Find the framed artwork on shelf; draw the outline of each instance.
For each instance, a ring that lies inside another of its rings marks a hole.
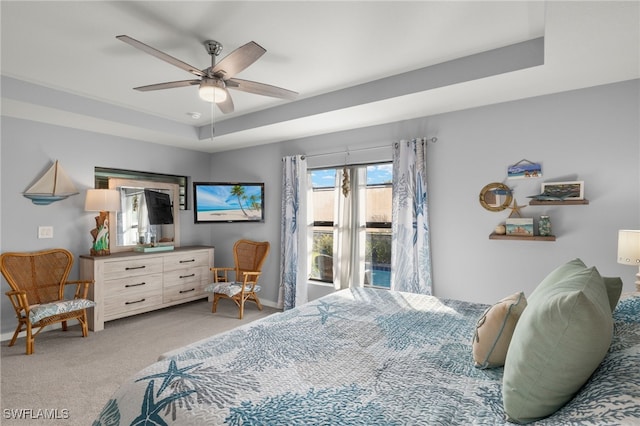
[[[559,200],[563,201],[568,200],[584,200],[584,181],[570,181],[566,182],[546,182],[541,184],[541,193],[539,197],[540,199],[549,200]]]
[[[524,236],[528,237],[534,235],[533,218],[507,218],[505,222],[506,230],[506,235],[519,236]]]

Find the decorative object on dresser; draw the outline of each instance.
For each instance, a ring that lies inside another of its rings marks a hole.
[[[206,287],[205,291],[214,293],[214,298],[212,306],[212,312],[216,313],[217,303],[222,298],[227,298],[233,300],[239,308],[239,319],[243,319],[244,305],[245,301],[251,301],[257,304],[258,308],[262,311],[262,306],[257,295],[261,288],[257,283],[260,276],[262,267],[270,250],[270,242],[259,242],[241,239],[236,242],[233,247],[234,261],[234,267],[210,268],[213,272],[214,282]],[[230,272],[234,274],[234,281],[230,281],[228,275]]]
[[[636,275],[636,291],[640,291],[640,230],[619,230],[618,237],[618,263],[635,266],[639,267],[639,271]]]
[[[72,195],[80,194],[74,184],[59,164],[57,159],[52,166],[32,185],[23,193],[23,196],[30,199],[35,205],[47,205],[53,202],[65,199]]]
[[[101,256],[110,254],[109,234],[109,212],[114,212],[120,209],[120,200],[118,191],[105,189],[88,189],[85,202],[85,210],[90,211],[99,212],[99,215],[95,217],[96,224],[96,228],[90,231],[93,238],[93,245],[90,251],[92,256]]]
[[[87,299],[88,286],[93,282],[89,280],[78,280],[72,281],[66,280],[73,265],[73,255],[68,250],[60,248],[33,252],[7,252],[0,255],[0,270],[12,290],[6,293],[10,300],[16,313],[18,325],[8,346],[14,345],[19,334],[26,327],[26,355],[33,354],[35,338],[44,327],[58,323],[62,323],[62,329],[67,331],[67,320],[78,320],[81,326],[83,338],[87,336],[87,321],[86,308],[94,306],[94,302]],[[64,299],[65,285],[76,285],[73,299]],[[33,333],[33,327],[38,327],[37,331]]]
[[[104,330],[104,322],[208,297],[204,290],[205,286],[210,282],[209,270],[213,265],[214,248],[205,246],[180,247],[170,252],[149,253],[127,252],[115,253],[108,257],[80,255],[80,276],[84,279],[93,279],[95,283],[88,295],[96,304],[93,315],[89,317],[89,328],[94,331]]]

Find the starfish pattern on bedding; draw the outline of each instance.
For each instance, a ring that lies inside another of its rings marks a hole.
[[[318,309],[318,313],[303,315],[305,317],[320,317],[320,322],[324,325],[328,319],[332,317],[346,319],[346,318],[339,315],[342,312],[340,304],[327,302],[322,300],[320,300],[318,305],[314,305]]]
[[[152,379],[157,378],[163,378],[163,381],[156,395],[159,396],[174,379],[179,378],[188,378],[196,380],[196,377],[190,374],[185,373],[192,369],[201,365],[203,363],[199,363],[178,369],[176,361],[172,359],[169,364],[168,370],[166,372],[154,374],[137,379],[136,382],[144,380]]]
[[[192,390],[170,395],[170,396],[158,402],[154,401],[153,391],[154,387],[154,380],[151,380],[147,386],[141,408],[141,413],[131,424],[132,426],[147,425],[168,426],[167,424],[159,414],[166,406],[175,400],[182,398],[196,391]]]

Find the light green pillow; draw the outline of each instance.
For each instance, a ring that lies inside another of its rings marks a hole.
[[[576,258],[558,267],[549,273],[539,284],[530,295],[528,298],[529,303],[536,300],[543,291],[550,286],[554,286],[558,282],[570,276],[587,268],[583,261],[578,258]]]
[[[520,423],[528,423],[551,415],[571,399],[589,378],[604,358],[611,343],[613,323],[609,301],[603,280],[595,267],[579,269],[573,260],[564,270],[578,270],[572,274],[551,272],[558,281],[545,279],[528,299],[528,304],[516,326],[505,360],[502,394],[505,412],[509,421]]]
[[[501,300],[486,310],[482,316],[477,322],[472,344],[472,353],[475,366],[482,369],[500,367],[504,365],[507,352],[515,327],[523,311],[527,305],[527,301],[523,292],[518,292]]]
[[[618,277],[603,277],[604,282],[608,296],[610,306],[612,312],[614,311],[620,298],[622,292],[623,284],[622,280]]]

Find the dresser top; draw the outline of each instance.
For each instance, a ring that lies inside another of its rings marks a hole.
[[[99,260],[104,260],[118,258],[141,256],[163,256],[178,252],[178,253],[183,252],[196,250],[213,249],[213,246],[183,246],[179,247],[176,247],[172,250],[153,252],[146,252],[125,251],[113,253],[109,255],[103,256],[93,256],[86,254],[78,256],[81,258]]]

